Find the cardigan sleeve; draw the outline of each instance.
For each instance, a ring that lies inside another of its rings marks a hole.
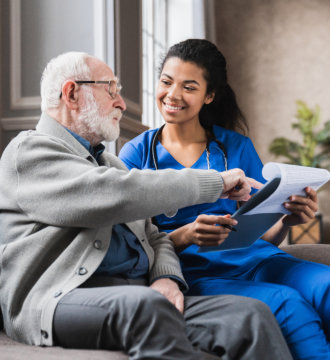
[[[181,269],[178,258],[175,252],[172,242],[167,234],[163,232],[159,232],[157,227],[151,223],[150,218],[146,222],[146,233],[148,237],[149,242],[152,247],[154,251],[154,262],[149,275],[151,284],[155,279],[162,277],[169,277],[173,276],[179,278],[183,287],[184,292],[189,288],[183,277]]]
[[[149,170],[134,170],[129,171],[113,167],[99,166],[90,159],[75,153],[69,145],[59,139],[37,134],[33,132],[22,137],[15,148],[10,150],[17,177],[17,187],[16,194],[18,206],[33,220],[57,226],[62,226],[94,228],[125,222],[148,218],[163,212],[169,212],[191,204],[216,201],[220,196],[222,189],[222,180],[220,174],[215,171],[189,170],[176,171],[168,169],[157,172]]]

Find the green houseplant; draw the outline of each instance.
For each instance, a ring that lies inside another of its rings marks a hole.
[[[297,111],[296,116],[297,122],[292,124],[292,129],[298,129],[302,136],[302,144],[283,137],[274,138],[269,147],[269,151],[276,156],[282,156],[288,158],[288,163],[298,165],[316,167],[321,167],[330,170],[330,121],[327,121],[322,129],[317,130],[320,120],[320,109],[318,105],[313,109],[309,108],[304,101],[297,101]]]
[[[320,108],[316,105],[314,109],[309,108],[305,102],[301,101],[297,101],[297,111],[295,116],[297,121],[292,124],[292,128],[298,130],[302,136],[302,142],[296,142],[284,137],[275,138],[271,143],[269,147],[269,151],[276,156],[281,156],[286,158],[288,163],[298,165],[316,167],[330,169],[330,120],[324,124],[323,128],[319,129],[320,117]],[[316,243],[323,242],[323,238],[322,229],[323,225],[322,220],[322,216],[319,212],[314,219],[306,224],[297,226],[289,231],[289,243]]]

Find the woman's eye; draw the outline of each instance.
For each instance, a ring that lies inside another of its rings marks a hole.
[[[161,80],[161,83],[168,86],[169,84],[170,86],[170,82],[166,80]]]
[[[185,86],[184,89],[189,91],[193,91],[197,89],[193,88],[195,87]]]

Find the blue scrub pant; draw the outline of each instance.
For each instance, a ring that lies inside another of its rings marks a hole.
[[[282,330],[294,359],[305,360],[330,360],[330,267],[328,266],[301,260],[288,255],[275,255],[264,260],[245,276],[243,275],[238,278],[202,277],[190,284],[189,295],[207,295],[230,294],[251,297],[262,301],[270,307]]]

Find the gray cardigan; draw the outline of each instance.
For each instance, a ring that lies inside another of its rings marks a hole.
[[[13,139],[4,152],[0,162],[0,302],[7,334],[15,340],[36,345],[52,345],[52,320],[57,303],[61,297],[87,280],[99,266],[109,247],[113,223],[126,223],[139,240],[149,258],[150,270],[150,281],[159,276],[173,275],[183,278],[171,241],[165,233],[159,233],[149,220],[141,220],[163,212],[170,212],[182,207],[194,204],[217,201],[222,191],[222,179],[218,172],[186,169],[178,171],[168,169],[156,172],[149,170],[127,170],[122,162],[115,156],[106,152],[101,155],[101,167],[85,148],[55,120],[43,113],[35,131],[23,132]]]

